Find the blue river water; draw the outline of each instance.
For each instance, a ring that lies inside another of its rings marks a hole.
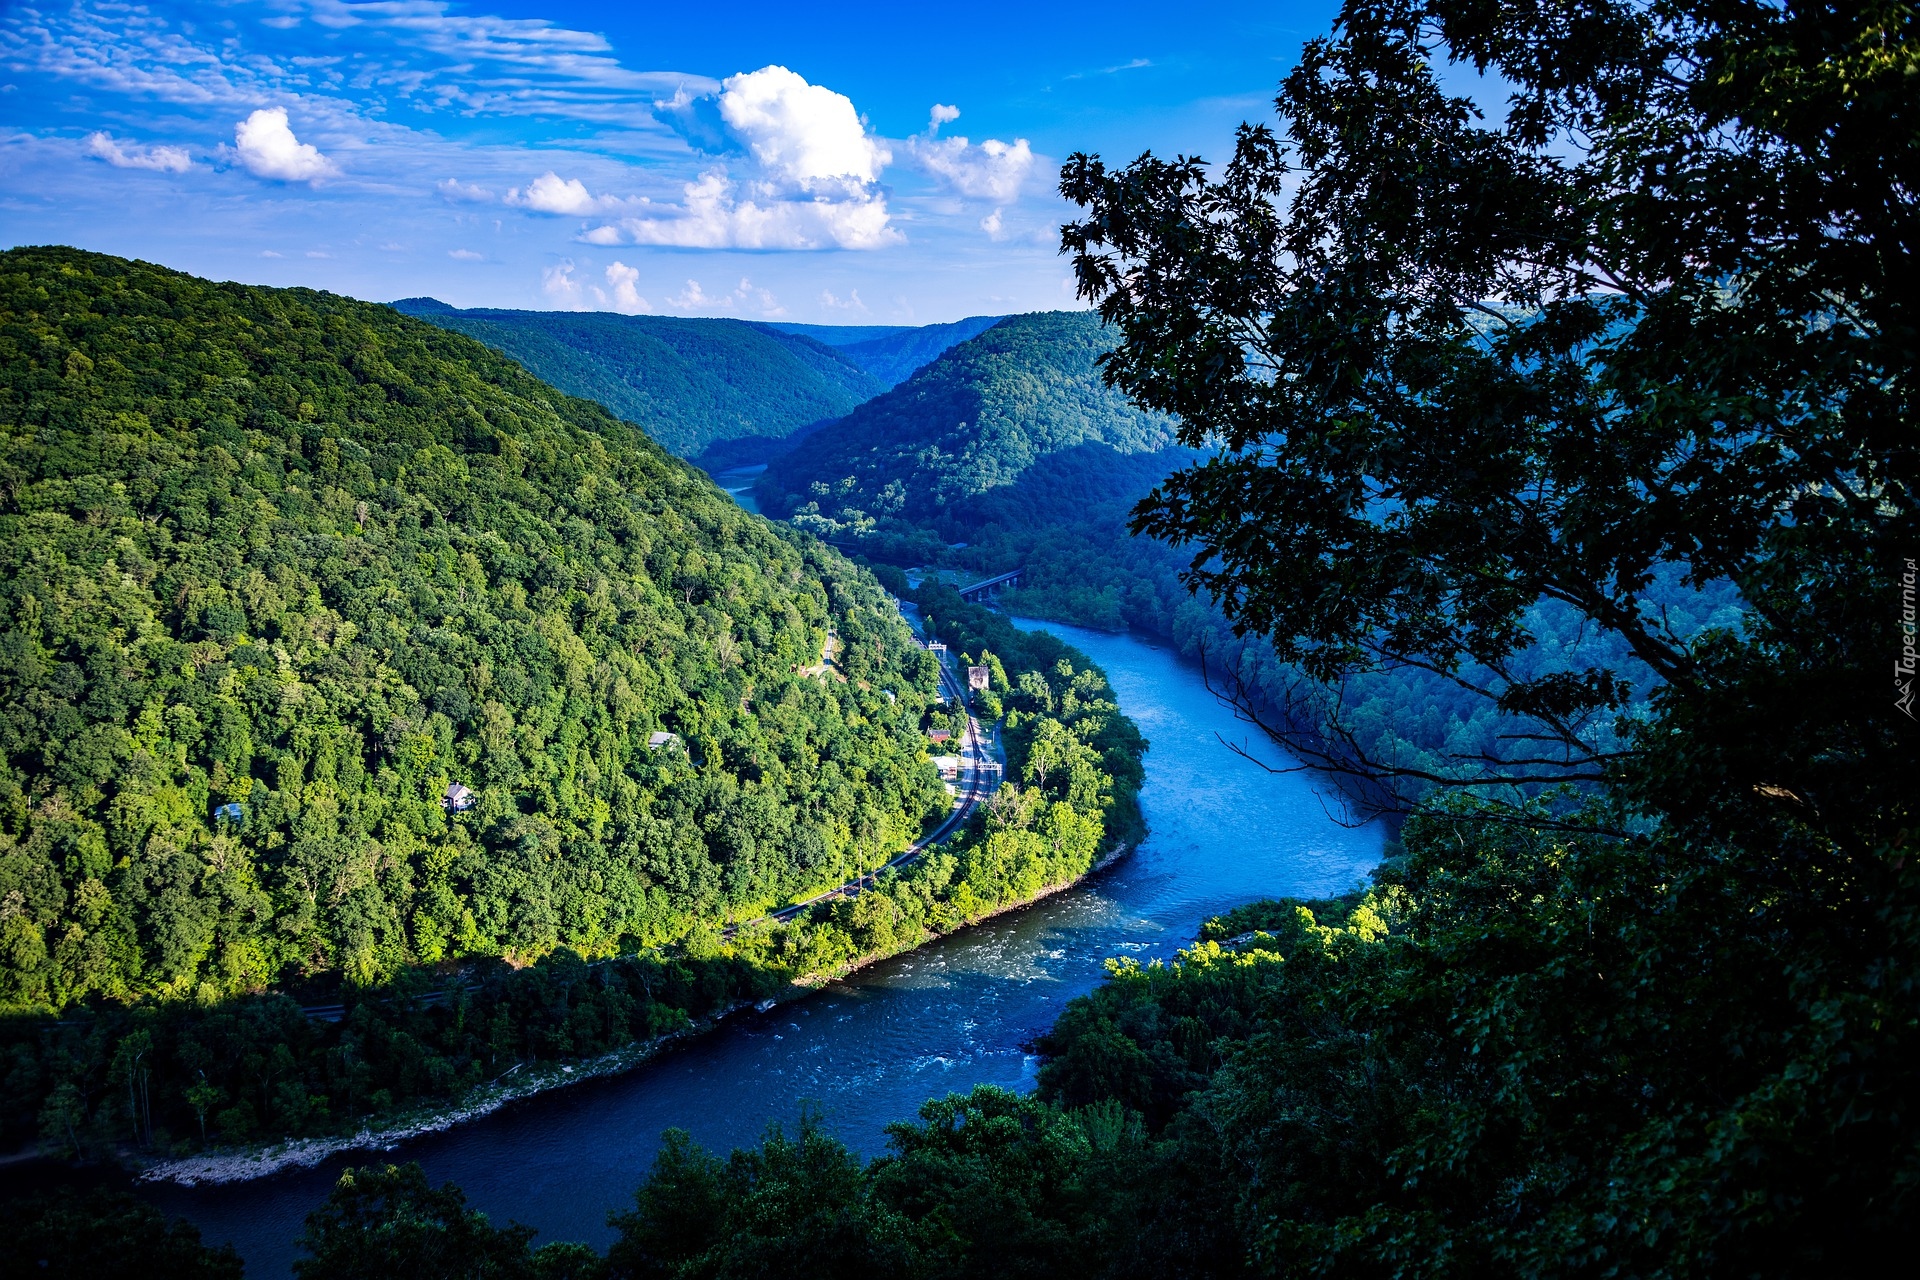
[[[288,1275],[302,1223],[347,1163],[418,1160],[435,1183],[451,1179],[496,1222],[516,1220],[539,1229],[539,1240],[610,1241],[607,1214],[628,1207],[668,1127],[679,1127],[718,1152],[757,1141],[771,1124],[791,1124],[805,1104],[819,1109],[833,1133],[869,1157],[885,1151],[885,1125],[910,1116],[926,1098],[988,1082],[1019,1090],[1032,1087],[1037,1063],[1025,1047],[1051,1024],[1063,1004],[1097,984],[1108,956],[1166,957],[1191,941],[1203,919],[1258,897],[1336,893],[1361,883],[1382,852],[1381,829],[1341,825],[1337,798],[1318,793],[1305,774],[1273,774],[1229,751],[1223,740],[1261,746],[1173,652],[1129,637],[1023,620],[1020,625],[1053,631],[1099,661],[1150,743],[1141,803],[1152,832],[1137,850],[1076,888],[841,981],[765,1014],[744,1014],[630,1073],[523,1100],[481,1120],[377,1154],[363,1153],[249,1183],[217,1187],[158,1187],[143,1194],[198,1223],[208,1242],[232,1241],[255,1279]]]

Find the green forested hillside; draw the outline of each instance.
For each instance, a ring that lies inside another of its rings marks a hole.
[[[958,321],[920,326],[840,326],[782,322],[761,322],[763,327],[784,333],[807,337],[831,347],[876,377],[886,389],[899,384],[950,348],[972,338],[1001,321],[1003,316],[973,316]]]
[[[811,338],[744,321],[620,315],[606,313],[452,309],[428,299],[407,299],[394,306],[443,327],[464,333],[515,359],[535,376],[568,393],[598,402],[619,418],[638,424],[668,451],[715,468],[764,459],[795,431],[842,415],[887,386],[856,361]]]
[[[320,974],[370,983],[411,965],[473,955],[528,959],[564,946],[589,955],[658,939],[880,862],[946,803],[917,733],[934,672],[877,585],[838,556],[747,516],[699,474],[593,404],[559,395],[474,341],[378,307],[320,293],[219,285],[140,263],[63,249],[15,249],[0,263],[0,903],[0,1004],[19,1010],[157,993],[213,998]],[[801,678],[832,629],[844,643],[840,681]],[[478,802],[456,815],[441,805],[448,784],[470,786]]]
[[[980,316],[949,323],[923,326],[853,342],[835,344],[841,353],[872,374],[888,388],[899,384],[950,348],[974,337],[998,323],[1003,317]],[[820,337],[810,330],[810,336]]]
[[[1034,518],[1035,501],[1052,504],[1093,488],[1068,477],[1139,468],[1138,456],[1166,449],[1174,442],[1169,420],[1139,411],[1101,381],[1095,360],[1112,345],[1097,317],[1082,313],[1042,313],[1012,317],[947,352],[906,382],[823,429],[771,464],[758,490],[763,509],[828,538],[908,562],[939,541],[967,541],[993,522]]]

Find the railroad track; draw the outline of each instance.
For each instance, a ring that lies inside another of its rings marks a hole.
[[[788,921],[814,905],[853,896],[875,886],[882,874],[904,868],[961,827],[997,787],[1001,762],[989,751],[977,719],[969,715],[962,747],[963,770],[968,776],[967,788],[942,824],[883,866],[823,893],[750,920],[727,925],[721,935],[729,940],[746,928],[766,923]],[[303,1014],[316,1021],[337,1022],[348,1012],[345,1004],[303,1006]],[[941,686],[963,706],[966,693],[957,676],[941,662]],[[448,997],[453,991],[433,991],[414,998],[430,1005]]]
[[[722,936],[730,939],[746,928],[765,923],[787,921],[813,906],[841,898],[852,897],[876,885],[881,874],[905,867],[964,825],[975,809],[997,789],[1000,763],[989,753],[977,719],[969,715],[962,757],[964,770],[970,775],[966,790],[944,822],[880,868],[823,893],[750,920],[734,923],[723,929]],[[965,692],[956,675],[941,663],[941,685],[964,706]]]

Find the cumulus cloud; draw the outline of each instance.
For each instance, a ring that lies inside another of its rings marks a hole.
[[[570,216],[582,216],[610,211],[622,207],[626,202],[613,197],[594,197],[580,179],[562,179],[551,170],[530,183],[525,189],[515,188],[508,190],[506,203],[528,208],[538,212]]]
[[[121,143],[106,132],[95,132],[84,138],[86,153],[115,167],[170,172],[184,172],[191,168],[191,158],[185,147],[158,145],[143,148]]]
[[[645,244],[704,249],[735,248],[771,250],[873,249],[905,240],[892,226],[884,194],[876,184],[893,154],[874,136],[847,96],[810,82],[785,67],[774,65],[728,77],[713,94],[679,93],[654,107],[698,152],[738,158],[745,174],[738,185],[726,168],[712,168],[685,186],[681,205],[663,205],[587,232],[584,239],[593,244]]]
[[[931,136],[913,138],[908,145],[917,164],[962,196],[1004,204],[1016,198],[1035,160],[1027,139],[1017,139],[1011,144],[992,138],[973,146],[965,136],[939,138]]]
[[[448,256],[453,259],[459,261],[471,262],[484,260],[484,254],[463,248],[448,250]]]
[[[823,290],[820,296],[820,303],[825,310],[842,310],[861,313],[867,313],[869,309],[859,295],[858,288],[849,289],[848,296],[844,299],[837,296],[830,290]]]
[[[928,131],[929,135],[936,135],[941,126],[959,118],[961,113],[957,106],[935,103],[930,111]]]
[[[494,197],[493,191],[477,184],[464,183],[456,179],[448,178],[437,184],[437,189],[444,198],[452,202],[484,203],[493,201]]]
[[[666,297],[667,304],[676,309],[688,311],[715,311],[727,313],[749,313],[771,318],[787,314],[786,309],[769,290],[755,286],[744,276],[731,292],[709,295],[698,280],[688,279],[680,293]]]
[[[624,243],[700,249],[734,248],[767,250],[874,249],[901,242],[904,238],[890,226],[885,198],[876,192],[853,191],[836,198],[818,197],[806,199],[742,198],[731,178],[719,170],[710,170],[685,187],[681,206],[659,205],[650,216],[630,217],[590,230],[583,238],[589,243],[609,245]]]
[[[301,143],[291,130],[285,108],[274,107],[257,110],[236,125],[235,150],[242,164],[258,177],[283,181],[313,181],[335,175],[338,171],[332,161],[310,144]]]
[[[890,152],[869,133],[848,97],[809,82],[789,69],[772,64],[755,72],[737,74],[724,80],[717,104],[720,118],[765,169],[811,192],[826,183],[872,184],[892,158]]]
[[[579,309],[578,305],[583,299],[582,283],[573,276],[577,265],[570,259],[564,259],[561,263],[545,268],[542,273],[543,290],[549,298],[568,305],[569,309]]]
[[[612,308],[629,315],[651,309],[651,303],[638,293],[637,284],[639,276],[639,270],[617,260],[605,269],[605,276],[612,290]]]

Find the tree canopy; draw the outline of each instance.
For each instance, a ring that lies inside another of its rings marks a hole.
[[[1114,340],[1096,317],[1083,313],[1040,313],[1011,317],[946,352],[905,382],[807,437],[787,454],[772,461],[757,490],[763,509],[815,534],[904,564],[943,549],[937,539],[964,540],[995,524],[1027,524],[1111,495],[1116,475],[1170,466],[1144,458],[1172,444],[1173,425],[1161,416],[1142,412],[1101,381],[1097,361]]]
[[[1864,851],[1894,836],[1911,814],[1900,783],[1913,744],[1889,688],[1899,568],[1915,544],[1914,323],[1913,15],[1906,6],[1585,3],[1570,8],[1473,0],[1390,0],[1345,6],[1336,35],[1311,42],[1277,98],[1280,127],[1244,126],[1233,159],[1216,173],[1196,159],[1145,157],[1121,170],[1080,155],[1063,172],[1063,191],[1086,210],[1064,233],[1082,289],[1125,337],[1104,369],[1138,403],[1177,416],[1186,443],[1222,442],[1221,454],[1175,475],[1138,512],[1137,529],[1198,548],[1188,578],[1314,673],[1329,678],[1384,658],[1453,671],[1467,661],[1498,672],[1529,639],[1522,615],[1543,599],[1562,602],[1616,636],[1665,682],[1663,725],[1687,725],[1685,762],[1655,749],[1665,730],[1650,731],[1625,758],[1596,749],[1587,728],[1627,698],[1614,668],[1497,682],[1500,704],[1554,724],[1535,771],[1630,778],[1639,798],[1666,813],[1782,811]],[[1694,587],[1730,580],[1749,612],[1744,625],[1693,637],[1670,633],[1644,593],[1668,569]],[[1512,92],[1497,120],[1442,85],[1448,62],[1474,67]]]
[[[847,355],[812,338],[740,320],[494,309],[454,309],[423,298],[395,303],[395,307],[442,327],[466,334],[511,357],[543,381],[570,394],[597,401],[616,417],[639,425],[668,451],[715,468],[760,461],[785,447],[786,438],[812,425],[839,417],[889,385]]]
[[[217,285],[147,265],[64,249],[19,249],[0,256],[0,481],[0,902],[0,1005],[57,1009],[92,996],[228,995],[317,974],[373,983],[413,965],[476,955],[531,960],[564,945],[589,956],[656,941],[880,864],[945,805],[918,730],[935,671],[873,579],[833,553],[744,513],[702,476],[596,406],[557,394],[477,343],[379,307],[314,292]],[[837,680],[807,677],[832,633],[844,647]],[[454,783],[473,793],[465,809],[444,799]]]

